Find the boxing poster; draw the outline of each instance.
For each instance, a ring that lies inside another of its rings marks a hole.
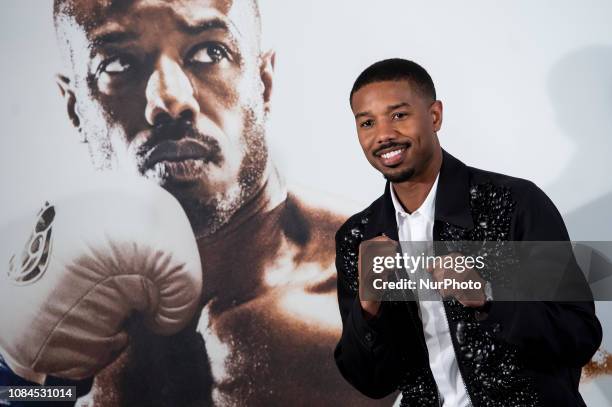
[[[348,94],[361,70],[379,60],[398,57],[415,61],[429,70],[444,108],[444,122],[438,138],[445,149],[469,165],[530,180],[544,190],[560,211],[573,241],[612,241],[612,162],[609,158],[612,147],[612,31],[608,19],[612,6],[603,0],[584,3],[485,2],[348,1],[198,0],[172,1],[50,0],[6,1],[2,3],[2,137],[0,143],[0,208],[2,295],[2,356],[18,375],[36,383],[48,376],[67,376],[79,382],[93,380],[75,403],[82,406],[256,406],[260,405],[399,406],[398,392],[376,401],[358,392],[341,376],[333,357],[342,329],[336,291],[335,234],[348,217],[366,207],[383,192],[385,180],[368,165],[358,141]],[[610,362],[612,349],[612,306],[600,300],[595,307],[604,331],[601,347],[582,371],[580,391],[588,406],[606,406],[612,402]],[[65,309],[86,310],[72,318],[54,319]],[[65,240],[86,242],[64,249]]]

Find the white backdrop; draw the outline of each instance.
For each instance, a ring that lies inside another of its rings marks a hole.
[[[417,61],[429,70],[445,108],[444,124],[439,136],[444,147],[467,164],[533,180],[549,194],[564,216],[573,240],[612,240],[612,159],[612,2],[606,0],[576,1],[450,1],[424,2],[412,1],[324,0],[296,1],[262,0],[262,8],[266,45],[277,49],[273,110],[268,139],[278,166],[290,181],[304,184],[366,205],[381,193],[383,180],[366,162],[358,145],[347,95],[358,72],[374,61],[389,57],[404,57]],[[59,66],[51,19],[51,2],[47,0],[3,0],[1,7],[0,115],[3,127],[0,137],[0,221],[8,219],[25,203],[40,199],[50,189],[67,189],[91,175],[86,150],[71,129],[52,76]],[[609,405],[612,401],[612,376],[607,376],[581,385],[588,405]],[[612,303],[598,303],[598,313],[606,328],[604,347],[612,352]]]

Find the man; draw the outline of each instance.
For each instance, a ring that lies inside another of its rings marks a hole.
[[[361,243],[373,241],[568,241],[568,235],[560,215],[546,195],[531,182],[469,167],[441,149],[437,134],[441,127],[443,115],[442,103],[437,100],[433,83],[427,72],[413,61],[391,59],[372,64],[357,78],[350,95],[359,141],[370,164],[388,180],[384,194],[363,211],[351,217],[336,233],[336,265],[338,273],[338,295],[344,331],[335,351],[335,360],[344,378],[369,397],[380,398],[399,388],[403,394],[401,405],[488,406],[568,406],[585,405],[578,391],[581,367],[587,363],[601,342],[602,332],[591,302],[495,302],[495,286],[490,290],[482,276],[472,267],[462,277],[483,284],[466,296],[462,290],[439,290],[443,301],[393,302],[360,297],[358,275],[363,272],[358,261]],[[428,270],[435,281],[457,277],[457,273],[438,265]]]
[[[342,324],[337,314],[331,238],[344,216],[288,192],[270,160],[264,136],[273,83],[274,53],[261,51],[259,14],[256,1],[202,0],[151,1],[55,0],[54,11],[55,25],[66,68],[57,81],[65,100],[69,118],[88,145],[93,164],[99,169],[135,174],[154,181],[176,197],[187,214],[197,241],[203,272],[202,312],[189,328],[170,338],[151,335],[137,323],[131,327],[130,349],[96,377],[91,395],[96,405],[286,405],[295,403],[307,405],[372,405],[341,378],[330,357]]]

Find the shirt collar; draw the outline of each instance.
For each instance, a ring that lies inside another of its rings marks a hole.
[[[411,214],[407,213],[404,209],[395,193],[392,183],[390,189],[391,197],[397,220],[399,224],[400,217],[405,216],[413,216],[417,213],[422,216],[429,220],[434,220],[435,212],[435,205],[437,188],[439,176],[439,172],[426,198],[418,209],[417,209]]]
[[[474,227],[471,213],[470,200],[470,171],[467,166],[443,149],[443,160],[438,179],[438,183],[435,193],[435,209],[434,213],[435,219],[455,225],[468,230]],[[364,240],[368,240],[383,233],[394,240],[398,240],[397,227],[394,204],[392,200],[391,183],[387,180],[384,193],[368,209],[368,214],[364,221]]]

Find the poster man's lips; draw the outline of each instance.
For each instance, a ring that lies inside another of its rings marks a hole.
[[[144,168],[152,168],[156,163],[164,161],[177,162],[193,159],[199,159],[208,161],[208,157],[212,154],[208,148],[194,140],[182,140],[180,141],[166,141],[159,144],[154,147],[146,153],[144,163]]]

